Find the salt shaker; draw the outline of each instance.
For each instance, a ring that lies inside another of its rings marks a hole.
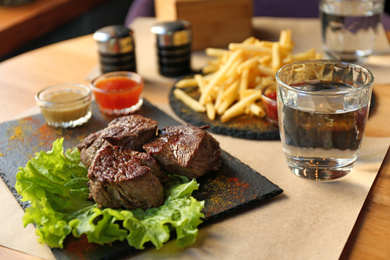
[[[116,71],[129,71],[136,72],[136,61],[134,35],[133,31],[129,28],[125,26],[121,25],[113,25],[104,27],[96,31],[93,36],[94,40],[97,42],[99,57],[101,68],[101,72],[104,73]]]
[[[161,22],[154,25],[151,30],[156,36],[156,44],[158,60],[159,74],[169,77],[173,77],[182,76],[191,73],[191,25],[189,22],[182,20],[175,20],[177,21]]]

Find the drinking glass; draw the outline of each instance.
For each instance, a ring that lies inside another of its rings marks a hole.
[[[276,74],[277,86],[278,113],[280,134],[284,152],[286,156],[288,165],[294,174],[305,178],[322,181],[336,180],[347,175],[352,169],[357,158],[363,137],[368,116],[374,77],[368,69],[358,65],[332,60],[315,60],[292,63],[281,68]]]
[[[360,63],[364,63],[369,56],[373,54],[378,30],[381,21],[381,17],[384,7],[384,0],[321,0],[319,7],[322,26],[322,31],[323,47],[326,54],[331,58],[349,62]]]

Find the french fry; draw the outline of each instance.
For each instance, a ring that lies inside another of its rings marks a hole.
[[[193,79],[195,80],[199,88],[200,92],[201,92],[205,89],[206,83],[201,74],[196,74]]]
[[[271,49],[266,47],[253,45],[249,44],[235,43],[230,43],[229,45],[229,49],[232,51],[239,50],[243,50],[251,52],[258,53],[272,54],[272,50]]]
[[[315,49],[313,48],[307,51],[303,52],[293,55],[292,56],[293,61],[298,61],[307,60],[315,58],[316,54]]]
[[[197,101],[184,92],[183,90],[179,89],[175,89],[173,93],[175,97],[179,100],[180,100],[190,108],[197,112],[205,112],[206,110],[206,108]]]
[[[265,117],[266,113],[259,105],[255,104],[251,104],[249,107],[249,110],[255,115],[261,118]]]
[[[253,37],[249,37],[240,43],[229,43],[228,49],[214,48],[206,48],[206,54],[214,59],[208,61],[207,65],[203,67],[202,72],[207,75],[194,75],[193,79],[179,81],[176,85],[177,89],[174,92],[175,96],[182,101],[193,110],[204,112],[210,120],[216,120],[218,114],[222,122],[226,122],[231,119],[244,113],[261,118],[266,115],[263,104],[261,100],[261,92],[266,86],[276,85],[275,74],[281,67],[291,62],[309,59],[317,59],[322,57],[313,48],[299,53],[293,54],[294,43],[292,40],[292,34],[291,30],[281,30],[278,41],[263,41]],[[194,99],[180,89],[188,87],[193,87],[194,85],[198,87],[200,94],[199,100]],[[300,73],[296,73],[294,77],[301,77]]]
[[[247,44],[252,44],[256,42],[257,40],[255,37],[251,36],[249,37],[242,42],[242,43]]]
[[[212,121],[216,120],[215,119],[216,113],[214,106],[212,102],[208,102],[206,103],[206,107],[207,117]]]
[[[242,63],[242,59],[237,59],[231,66],[226,73],[226,77],[236,77],[237,75],[237,70],[238,66]]]
[[[177,82],[176,85],[177,88],[195,87],[198,86],[197,83],[197,82],[194,78],[184,78],[186,79],[182,79]]]
[[[259,90],[251,95],[242,99],[225,111],[222,116],[221,119],[222,122],[226,122],[232,118],[237,116],[243,113],[246,106],[248,106],[253,103],[257,100],[261,98],[261,93]]]
[[[222,80],[225,74],[233,63],[235,62],[235,60],[239,58],[242,53],[242,51],[238,50],[232,54],[224,65],[218,70],[210,81],[206,86],[204,91],[201,95],[199,101],[200,105],[204,105],[207,97],[210,93],[214,85],[215,85],[220,81]]]
[[[225,123],[233,118],[245,113],[245,107],[240,107],[242,106],[236,107],[233,106],[227,110],[221,117],[221,122]]]
[[[274,76],[275,74],[274,70],[270,67],[267,67],[263,65],[258,65],[259,72],[265,76]]]
[[[231,95],[224,99],[223,99],[220,105],[217,109],[217,114],[220,115],[221,115],[233,104],[236,99],[235,95]]]
[[[208,65],[213,66],[219,68],[221,64],[223,59],[229,55],[229,53],[225,53],[227,54],[220,57],[216,58],[212,60],[210,60],[206,63],[208,63]]]
[[[233,96],[236,95],[239,88],[240,83],[239,80],[237,80],[235,81],[227,87],[227,89],[223,92],[222,97],[224,99],[228,99],[229,96]]]
[[[280,48],[280,44],[277,42],[275,42],[272,47],[272,68],[275,74],[278,71],[281,66],[281,61]]]
[[[245,90],[240,92],[239,95],[240,93],[240,98],[242,99],[251,95],[257,92],[259,90],[255,89],[247,89]]]
[[[320,53],[316,53],[314,59],[321,59],[322,58],[322,54]]]
[[[293,62],[292,53],[290,53],[285,57],[283,59],[283,64],[287,64]]]
[[[224,87],[220,87],[219,91],[216,97],[214,105],[215,110],[217,110],[221,103],[223,98],[224,91]]]
[[[244,69],[248,69],[256,65],[260,60],[260,57],[261,56],[257,55],[253,57],[248,59],[240,64],[237,68],[237,71],[239,74],[242,73]]]
[[[225,55],[229,52],[228,50],[216,48],[206,48],[205,53],[206,51],[206,55],[211,56],[217,57]]]
[[[279,41],[280,45],[285,47],[292,48],[292,34],[291,30],[282,30],[280,33]]]
[[[201,74],[196,74],[195,73],[194,78],[198,85],[200,93],[201,91],[201,94],[204,90],[207,83],[206,78],[207,77],[203,77]],[[215,95],[216,95],[215,92],[218,92],[218,87],[217,89],[213,88],[211,92],[207,99],[207,102],[211,102]]]
[[[245,69],[244,69],[241,75],[240,82],[240,88],[239,86],[240,91],[243,91],[247,89],[248,88],[249,76],[249,68]]]
[[[205,74],[213,73],[218,70],[218,66],[212,65],[206,65],[206,66],[202,68],[202,72]]]
[[[272,55],[265,55],[261,57],[259,61],[260,61],[261,65],[262,63],[263,65],[268,64],[272,62]]]
[[[273,44],[275,43],[271,41],[261,41],[260,43],[259,41],[259,46],[261,46],[266,47],[271,49]]]

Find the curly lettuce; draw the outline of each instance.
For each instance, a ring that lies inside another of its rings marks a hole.
[[[129,245],[139,249],[144,249],[146,243],[150,242],[159,250],[169,239],[172,231],[176,233],[176,244],[181,247],[186,247],[195,241],[198,233],[198,226],[205,215],[201,212],[204,207],[204,201],[198,201],[191,196],[192,192],[198,188],[199,184],[194,180],[190,181],[187,177],[173,175],[169,176],[171,180],[165,187],[166,201],[162,206],[145,210],[140,209],[132,210],[104,208],[98,208],[96,203],[87,199],[89,195],[87,169],[81,164],[79,151],[75,148],[64,151],[63,144],[63,138],[54,141],[51,151],[47,152],[42,151],[29,161],[24,168],[20,167],[16,177],[15,188],[22,197],[22,201],[29,201],[30,207],[26,208],[22,225],[35,224],[38,241],[51,247],[62,248],[65,238],[71,234],[77,238],[85,233],[90,243],[106,244],[116,241],[127,241]]]

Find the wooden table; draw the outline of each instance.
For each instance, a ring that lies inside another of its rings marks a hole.
[[[94,42],[91,35],[81,37],[41,48],[0,63],[0,122],[10,120],[27,110],[35,106],[34,96],[37,91],[48,85],[66,82],[75,82],[86,83],[86,77],[97,64],[98,58],[94,48]],[[353,230],[342,254],[342,259],[385,259],[389,254],[390,248],[389,244],[390,238],[390,156],[387,155]],[[374,90],[376,97],[376,105],[368,122],[366,136],[385,137],[390,137],[390,107],[390,84],[374,85]],[[34,258],[0,246],[0,258],[5,257],[12,259],[34,259]],[[144,93],[151,102],[163,104],[167,102],[167,96],[153,89]]]
[[[15,6],[0,6],[0,57],[31,41],[36,39],[60,26],[98,5],[109,0],[85,0],[81,1],[75,0],[36,0],[25,5]]]

